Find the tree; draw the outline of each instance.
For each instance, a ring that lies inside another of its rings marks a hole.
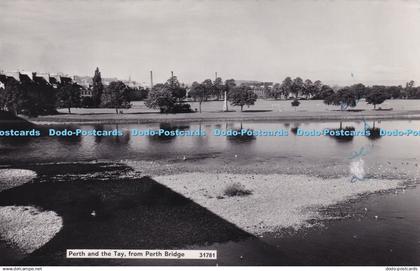
[[[415,82],[412,80],[406,83],[406,88],[408,88],[409,89],[414,87],[415,86]]]
[[[286,77],[283,81],[281,85],[282,91],[282,93],[286,100],[289,96],[290,95],[293,82],[293,81],[290,77]]]
[[[299,77],[298,77],[294,79],[292,84],[291,87],[290,92],[295,95],[296,98],[298,98],[300,92],[301,94],[304,88],[304,84],[303,80]]]
[[[318,80],[314,82],[311,95],[313,97],[319,95],[320,91],[321,92],[323,85],[321,81],[319,80]]]
[[[119,108],[130,108],[131,106],[130,100],[129,97],[129,88],[121,81],[114,81],[109,84],[109,85],[105,90],[102,96],[101,100],[104,107],[110,107],[115,108],[117,114],[119,114]]]
[[[269,97],[271,97],[275,99],[276,101],[279,98],[281,98],[282,92],[282,88],[280,84],[279,83],[275,83],[277,84],[274,84],[272,89],[270,93],[269,91]]]
[[[348,87],[346,87],[337,91],[336,93],[325,98],[324,103],[328,104],[329,105],[333,105],[340,106],[342,111],[350,107],[355,107],[357,104],[357,100],[356,96],[352,90]]]
[[[214,82],[213,85],[213,95],[216,96],[217,100],[220,100],[222,96],[225,89],[225,87],[223,83],[222,78],[218,77],[217,77]]]
[[[196,89],[200,83],[199,83],[196,81],[194,81],[191,85],[188,92],[188,97],[192,98],[194,102],[196,102],[198,97],[196,91]]]
[[[389,99],[389,95],[388,95],[383,91],[379,89],[375,89],[366,97],[366,101],[368,104],[372,104],[374,105],[374,109],[376,109],[376,105],[381,104],[386,100]]]
[[[359,100],[366,95],[366,88],[363,84],[359,83],[360,84],[355,84],[351,86],[350,87],[351,91],[353,91],[355,95],[357,100]]]
[[[324,100],[328,98],[329,97],[333,96],[335,93],[333,89],[329,86],[327,85],[323,85],[320,90],[319,93],[314,96],[313,95],[313,99],[318,100]]]
[[[415,87],[413,86],[415,86],[415,82],[412,80],[406,83],[405,91],[406,95],[406,96],[408,99],[415,98],[417,91]]]
[[[403,90],[401,86],[391,86],[390,88],[389,86],[388,92],[390,96],[394,99],[401,98],[402,96]]]
[[[56,112],[56,91],[43,77],[37,77],[33,74],[34,79],[27,74],[19,74],[19,81],[12,77],[2,78],[5,83],[5,88],[0,95],[0,109],[4,109],[14,114],[24,114],[28,116],[37,116],[41,114],[48,114]]]
[[[102,102],[101,99],[103,94],[104,88],[103,84],[102,83],[101,74],[98,67],[97,67],[95,71],[95,73],[93,79],[92,92],[92,96],[94,104],[96,107],[100,106]]]
[[[291,103],[292,106],[295,107],[295,111],[296,109],[300,104],[300,102],[296,97]]]
[[[211,80],[212,79],[207,79],[203,81],[202,84],[205,89],[204,91],[205,95],[204,98],[206,102],[210,96],[213,95],[214,91],[213,88],[213,84]]]
[[[147,107],[156,109],[159,108],[161,113],[165,113],[170,112],[176,102],[176,98],[173,95],[172,91],[163,84],[155,84],[149,94],[149,95],[145,103]]]
[[[249,105],[254,105],[258,97],[257,96],[249,87],[245,86],[241,86],[232,90],[229,94],[229,99],[231,100],[231,104],[234,106],[239,106],[241,107],[241,111],[243,111],[243,107],[244,105],[251,106]]]
[[[21,92],[21,90],[20,85],[18,81],[12,77],[8,77],[5,83],[5,87],[4,89],[0,91],[0,110],[5,110],[17,115],[19,111],[19,100]]]
[[[310,79],[306,79],[304,82],[303,86],[302,93],[306,98],[307,99],[308,99],[310,95],[311,97],[311,93],[315,92],[312,90],[314,87],[314,85]]]
[[[18,101],[18,113],[33,117],[37,116],[42,113],[41,90],[37,89],[35,84],[30,77],[24,75],[20,75],[20,79]]]
[[[86,96],[81,99],[81,107],[86,108],[90,108],[94,106],[93,100],[92,97],[88,96]]]
[[[209,92],[210,90],[208,84],[209,83],[205,81],[202,83],[194,82],[191,87],[189,94],[194,100],[199,102],[199,111],[201,114],[202,110],[202,102],[207,99],[207,98],[210,94]]]
[[[229,79],[225,81],[225,91],[229,92],[228,93],[236,87],[236,83],[234,79]]]
[[[263,96],[265,97],[269,97],[273,95],[274,93],[273,91],[274,85],[271,85],[273,84],[269,82],[266,82],[262,83]]]
[[[411,97],[415,99],[420,99],[420,87],[419,87],[414,88],[416,89],[416,93],[414,97]]]
[[[142,101],[146,99],[148,95],[148,91],[150,90],[144,88],[140,86],[141,87],[135,88],[131,88],[130,86],[128,91],[129,93],[129,100],[132,101]]]
[[[171,76],[173,77],[169,78],[165,84],[165,87],[169,89],[174,97],[180,101],[186,97],[186,88],[180,84],[176,76]]]
[[[71,83],[73,84],[64,84],[59,87],[57,96],[59,104],[62,107],[68,108],[68,113],[71,114],[71,108],[73,107],[77,107],[81,106],[81,91],[82,87],[76,83]]]
[[[5,105],[4,107],[5,101],[5,91],[2,85],[0,85],[0,111],[5,111]]]
[[[48,81],[43,78],[40,78],[40,80],[35,80],[37,92],[40,93],[40,102],[42,107],[42,111],[41,114],[56,114],[57,112],[56,108],[57,106],[57,89],[54,88]]]

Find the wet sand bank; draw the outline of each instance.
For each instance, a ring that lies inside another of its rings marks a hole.
[[[351,182],[349,178],[339,178],[329,179],[300,175],[272,174],[265,175],[251,174],[222,174],[188,173],[175,175],[158,176],[154,177],[155,180],[190,199],[248,232],[258,235],[268,232],[279,231],[284,228],[299,228],[306,225],[311,220],[319,220],[323,218],[318,212],[318,208],[324,207],[354,198],[362,194],[373,193],[398,188],[403,184],[404,180],[368,179],[357,182]],[[250,195],[238,196],[225,196],[225,189],[234,184],[238,184],[246,190],[250,191]]]

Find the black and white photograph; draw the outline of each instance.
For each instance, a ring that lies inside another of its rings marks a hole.
[[[310,269],[325,267],[378,268],[382,270],[418,270],[420,257],[420,0],[43,0],[0,0],[0,264],[1,270],[58,270],[71,266],[72,270],[89,267],[134,268],[159,266],[171,269],[176,266],[275,266],[284,269],[298,266]]]

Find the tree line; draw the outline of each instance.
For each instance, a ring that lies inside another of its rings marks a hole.
[[[199,112],[201,112],[202,103],[211,100],[221,100],[225,95],[232,106],[240,106],[242,112],[242,110],[244,105],[253,105],[257,99],[257,95],[247,86],[237,86],[234,79],[229,79],[224,82],[219,76],[213,82],[211,79],[207,79],[200,83],[194,81],[188,89],[184,84],[180,84],[176,76],[172,76],[163,84],[158,84],[154,86],[149,93],[149,95],[145,102],[146,106],[150,108],[159,109],[161,113],[182,113],[193,112],[189,103],[186,103],[186,98],[199,103]]]
[[[269,98],[278,99],[285,98],[283,99],[295,98],[291,106],[297,106],[300,104],[296,101],[298,97],[305,99],[323,100],[325,104],[340,106],[342,110],[356,106],[358,101],[364,98],[366,102],[373,105],[375,110],[377,105],[381,104],[388,99],[420,99],[420,87],[415,87],[415,81],[408,81],[405,86],[388,86],[380,85],[366,86],[360,83],[334,89],[318,80],[313,82],[309,79],[303,80],[299,77],[293,79],[290,77],[286,77],[281,84],[279,83],[274,84],[271,89],[267,85],[263,85],[265,97]]]
[[[96,69],[94,75],[92,79],[92,97],[85,97],[85,99],[89,99],[89,107],[100,108],[98,107],[107,108],[115,108],[117,114],[119,114],[121,109],[127,109],[131,107],[131,101],[137,101],[144,100],[148,95],[148,90],[141,87],[135,88],[131,88],[121,81],[112,81],[107,87],[102,83],[102,79],[101,74],[98,67]]]
[[[263,88],[264,97],[277,100],[282,99],[288,100],[292,99],[291,105],[295,107],[300,105],[299,100],[303,99],[312,100],[323,100],[325,104],[339,106],[343,110],[351,107],[355,107],[360,100],[363,99],[369,104],[373,104],[374,108],[388,99],[420,99],[420,87],[415,87],[414,81],[408,82],[405,87],[399,86],[386,86],[380,85],[366,86],[360,83],[349,86],[338,88],[334,88],[317,80],[313,82],[309,79],[304,80],[299,77],[294,79],[287,77],[280,83],[273,84],[271,88],[269,83],[261,83],[259,87]],[[245,105],[249,106],[254,104],[258,97],[255,92],[255,88],[253,88],[248,84],[243,84],[237,85],[234,79],[229,79],[224,81],[218,76],[214,81],[206,79],[200,83],[196,81],[189,87],[187,92],[185,85],[180,84],[177,79],[174,77],[169,79],[166,83],[157,85],[150,91],[150,95],[146,101],[146,105],[152,108],[158,108],[163,112],[185,112],[190,111],[189,105],[183,103],[185,97],[199,103],[199,111],[201,112],[202,103],[211,100],[221,100],[225,95],[232,106],[240,106],[241,112]],[[175,95],[176,90],[183,95]]]
[[[51,84],[43,78],[36,77],[32,80],[26,76],[18,80],[12,77],[2,78],[2,82],[5,88],[0,89],[0,111],[8,111],[16,115],[18,114],[22,114],[30,116],[35,116],[45,114],[51,114],[56,113],[57,98],[56,91]]]
[[[94,107],[115,108],[117,114],[120,108],[131,108],[131,101],[140,100],[144,100],[147,96],[147,90],[143,88],[130,88],[121,81],[113,81],[107,86],[103,85],[99,69],[96,69],[93,79],[92,90],[92,97],[88,96],[82,96],[82,91],[86,90],[84,87],[66,77],[61,77],[61,81],[53,78],[48,81],[45,78],[33,75],[33,79],[26,75],[19,75],[19,80],[10,76],[1,76],[0,80],[3,84],[5,88],[0,88],[0,111],[8,111],[16,115],[21,114],[34,117],[40,115],[57,114],[57,108],[67,108],[69,113],[71,113],[71,108],[84,107]]]
[[[268,88],[267,84],[263,84],[264,90],[264,94],[266,98],[280,99],[283,97],[287,99],[290,95],[298,97],[299,96],[309,99],[322,100],[331,95],[335,92],[333,88],[326,84],[324,84],[318,80],[313,82],[309,79],[304,80],[299,77],[293,79],[290,77],[286,77],[283,82],[274,84],[272,88]],[[372,92],[381,91],[392,99],[420,99],[420,87],[415,87],[415,81],[411,81],[406,83],[405,87],[401,86],[388,86],[380,85],[366,86],[360,83],[336,89],[338,90],[343,89],[354,92],[358,99],[367,97]]]
[[[171,76],[166,82],[154,85],[150,90],[141,87],[137,88],[130,88],[121,81],[112,81],[107,87],[103,84],[100,70],[96,68],[92,81],[91,90],[92,96],[81,95],[86,89],[69,78],[62,77],[59,81],[52,83],[34,73],[33,78],[22,76],[18,80],[13,77],[0,77],[0,81],[5,87],[0,89],[0,111],[8,111],[13,113],[34,116],[58,113],[56,108],[67,108],[70,114],[72,108],[78,107],[107,108],[115,108],[117,115],[122,109],[131,107],[131,102],[144,100],[146,107],[157,109],[162,113],[178,113],[193,112],[190,105],[187,101],[198,101],[200,113],[202,108],[202,103],[211,100],[221,100],[225,98],[233,106],[239,106],[242,112],[243,107],[255,104],[258,97],[255,90],[255,85],[245,84],[238,85],[234,79],[228,79],[224,81],[219,76],[215,80],[207,79],[201,82],[193,82],[190,86],[180,83],[176,76]],[[318,80],[314,81],[307,79],[286,77],[282,82],[273,84],[261,83],[257,86],[263,89],[264,98],[275,99],[293,99],[291,105],[296,107],[300,104],[299,100],[303,99],[322,100],[329,105],[339,106],[342,110],[356,106],[359,100],[364,99],[368,104],[372,104],[374,108],[388,99],[420,99],[420,87],[415,87],[414,81],[410,81],[404,86],[384,86],[380,85],[366,86],[361,83],[339,88],[334,88]]]

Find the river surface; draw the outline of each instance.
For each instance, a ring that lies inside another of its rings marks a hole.
[[[327,105],[321,100],[300,100],[301,104],[296,108],[291,106],[291,100],[280,100],[258,99],[252,107],[244,107],[244,110],[268,111],[281,112],[293,112],[297,111],[318,112],[334,110],[339,110],[339,106],[331,106]],[[377,106],[385,109],[389,109],[391,108],[401,110],[420,110],[419,100],[407,100],[397,99],[395,100],[387,100],[382,104]],[[130,109],[123,109],[124,113],[134,113],[159,112],[155,109],[151,109],[146,107],[143,101],[134,101]],[[223,110],[223,101],[209,101],[201,104],[202,112],[217,112]],[[98,113],[115,113],[115,109],[100,108],[102,109],[94,108],[76,108],[71,111],[75,113],[93,114]],[[361,99],[353,109],[356,110],[372,110],[373,106]],[[198,109],[199,107],[199,102],[189,102],[193,110]],[[229,106],[229,109],[239,111],[240,107]],[[60,112],[67,113],[67,109],[65,108],[59,110]]]
[[[115,137],[97,137],[93,136],[73,137],[0,138],[0,165],[10,165],[67,162],[80,162],[96,160],[115,162],[148,162],[158,164],[153,173],[163,173],[168,166],[175,170],[196,170],[240,173],[241,172],[304,174],[329,177],[349,175],[351,162],[355,159],[364,159],[364,177],[375,178],[395,178],[407,180],[413,184],[418,183],[420,155],[419,147],[420,136],[357,136],[344,138],[324,135],[311,137],[297,135],[297,128],[309,131],[344,128],[358,130],[380,128],[389,130],[400,129],[420,130],[420,121],[359,121],[355,122],[208,122],[199,123],[126,125],[42,125],[38,127],[44,135],[49,129],[118,130],[123,131],[123,136]],[[330,207],[324,211],[335,214],[343,219],[326,221],[323,227],[315,227],[288,234],[270,234],[260,237],[264,242],[280,250],[283,264],[305,264],[326,265],[331,264],[370,265],[407,264],[420,265],[420,189],[413,185],[405,190],[390,193],[370,195],[353,202]],[[143,130],[192,130],[201,129],[208,134],[204,137],[196,137],[134,136],[130,134],[132,129]],[[234,137],[213,135],[214,129],[225,130],[287,130],[288,136],[269,137],[265,136],[250,136]],[[260,259],[254,263],[265,263]]]
[[[420,136],[400,137],[374,137],[358,136],[344,140],[338,140],[334,137],[325,136],[311,137],[296,136],[294,132],[297,127],[308,130],[336,129],[340,127],[340,122],[242,122],[221,122],[219,123],[200,123],[125,125],[39,125],[43,135],[47,134],[49,128],[60,130],[66,129],[71,130],[79,129],[88,130],[109,130],[118,129],[124,132],[123,136],[117,137],[97,137],[93,136],[53,137],[43,136],[39,137],[13,138],[0,137],[0,162],[5,163],[16,161],[74,161],[100,159],[110,159],[114,160],[127,159],[141,160],[154,159],[172,159],[182,155],[192,156],[207,155],[221,158],[229,157],[233,154],[241,154],[241,159],[245,161],[251,161],[257,157],[267,159],[279,157],[301,157],[308,161],[345,159],[354,151],[365,145],[374,145],[369,159],[385,161],[406,159],[411,160],[420,158],[420,153],[415,147],[419,142]],[[242,129],[273,130],[282,129],[288,131],[289,136],[267,137],[235,137],[215,136],[211,133],[215,129],[226,130]],[[130,136],[131,129],[145,130],[143,129],[190,130],[203,129],[208,135],[204,137]],[[391,130],[396,129],[415,129],[420,130],[420,121],[367,121],[366,126]],[[358,122],[341,122],[342,127],[353,127],[357,130],[363,129],[364,125],[363,120]]]

